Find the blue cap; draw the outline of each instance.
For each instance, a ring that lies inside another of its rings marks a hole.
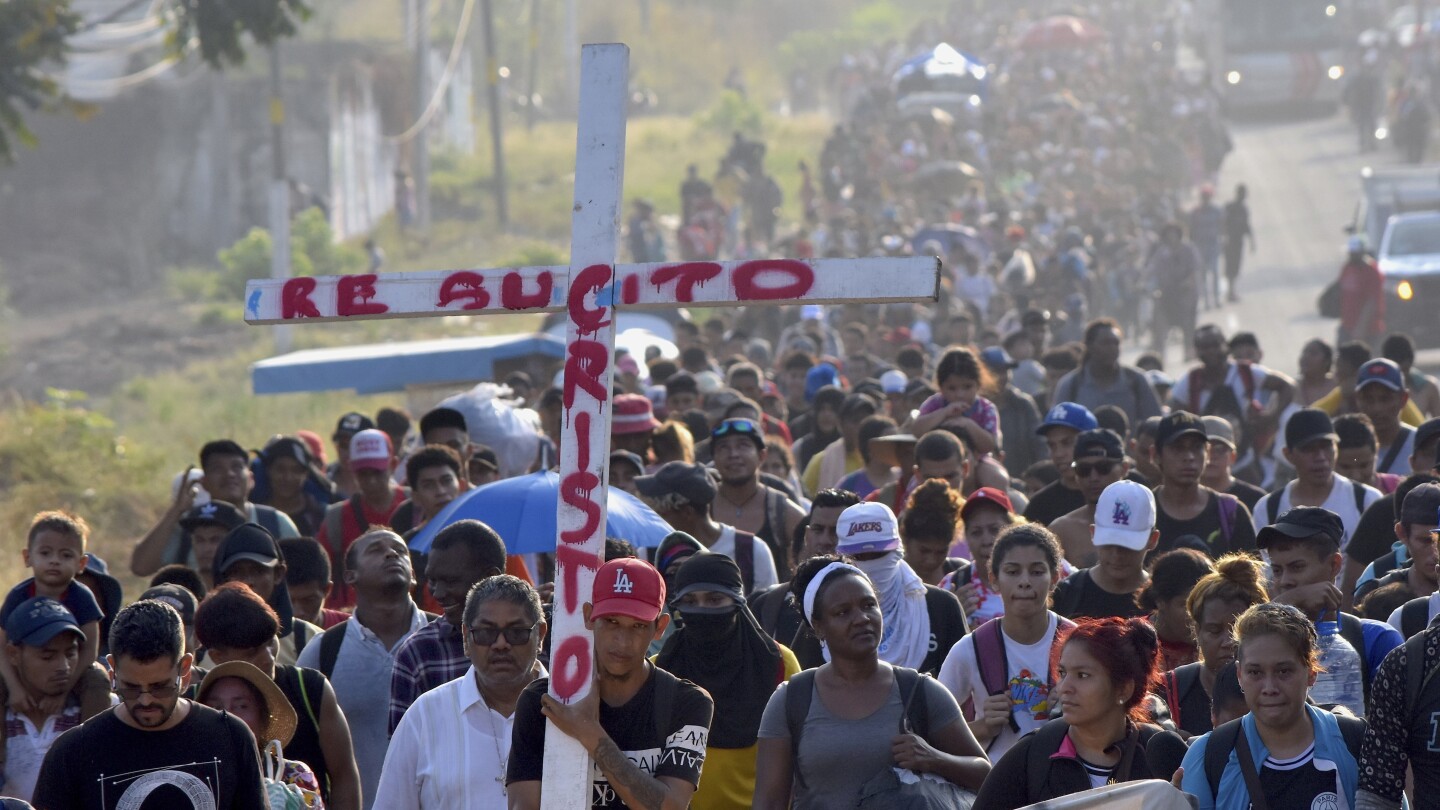
[[[83,633],[72,613],[59,602],[51,598],[40,596],[24,601],[12,610],[5,622],[5,630],[9,641],[18,645],[43,646],[62,632],[73,632],[83,637]]]
[[[838,386],[840,382],[840,376],[838,370],[832,365],[828,363],[819,363],[811,368],[807,373],[805,387],[805,400],[810,402],[818,391],[825,386]]]
[[[1079,404],[1072,402],[1063,402],[1055,405],[1046,414],[1043,422],[1037,430],[1037,435],[1043,435],[1049,428],[1058,426],[1070,428],[1080,432],[1098,429],[1098,422],[1090,410]]]
[[[992,346],[982,350],[980,354],[981,361],[992,371],[1010,370],[1016,367],[1016,363],[1004,348],[999,346]]]
[[[1362,365],[1357,375],[1355,388],[1357,392],[1367,385],[1377,383],[1398,392],[1404,392],[1406,388],[1404,375],[1398,364],[1388,359],[1382,358],[1375,358]]]

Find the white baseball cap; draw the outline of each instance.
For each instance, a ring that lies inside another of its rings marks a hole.
[[[904,393],[909,381],[904,372],[894,369],[892,369],[883,373],[880,377],[880,384],[885,394],[898,393]]]
[[[1145,549],[1156,526],[1156,507],[1153,493],[1146,487],[1131,480],[1121,480],[1106,487],[1098,502],[1095,513],[1093,542],[1095,546],[1112,545],[1138,551]]]
[[[900,539],[895,516],[889,507],[880,502],[861,502],[845,509],[838,518],[836,528],[838,539],[837,552],[848,555],[890,551],[900,547]]]

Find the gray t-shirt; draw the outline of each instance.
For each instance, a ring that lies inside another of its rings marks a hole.
[[[898,733],[903,706],[899,686],[892,685],[890,699],[869,716],[858,720],[842,720],[826,708],[818,690],[814,689],[801,740],[796,772],[804,774],[804,786],[795,779],[792,810],[825,809],[853,806],[864,783],[885,767],[894,765],[891,750],[893,737]],[[942,730],[961,718],[959,706],[952,695],[932,678],[924,678],[921,682],[929,714],[929,729]],[[791,738],[786,715],[787,683],[780,686],[767,703],[758,733],[759,738]]]

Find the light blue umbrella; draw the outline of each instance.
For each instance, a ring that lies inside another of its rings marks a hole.
[[[486,523],[501,536],[510,554],[554,552],[557,532],[556,510],[559,490],[559,475],[546,471],[497,481],[462,494],[449,504],[410,541],[411,550],[428,553],[435,536],[441,529],[460,520],[473,519]],[[612,487],[607,490],[607,509],[606,536],[625,540],[637,547],[656,547],[673,529],[647,505],[625,491]]]

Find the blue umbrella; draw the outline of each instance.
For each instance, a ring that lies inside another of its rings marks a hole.
[[[462,494],[448,505],[410,541],[411,550],[428,553],[436,533],[450,524],[467,519],[481,520],[495,530],[504,539],[508,553],[554,552],[557,530],[556,511],[559,489],[559,475],[546,471],[497,481]],[[608,489],[606,535],[626,540],[636,547],[656,547],[673,529],[648,506],[625,491],[613,487]]]

